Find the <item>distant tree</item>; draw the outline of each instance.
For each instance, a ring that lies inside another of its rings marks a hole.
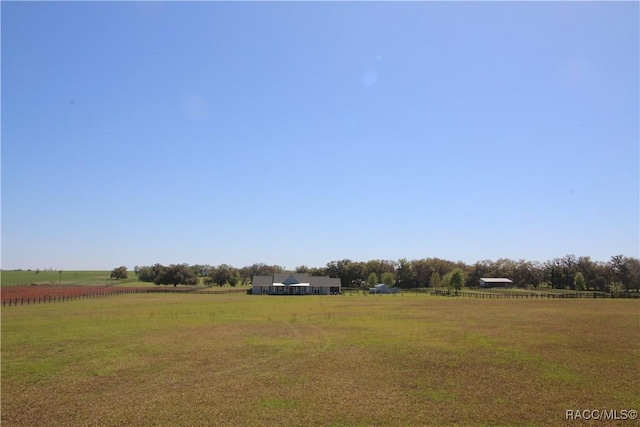
[[[440,275],[437,271],[435,271],[431,274],[429,282],[429,286],[434,287],[440,287],[442,284],[442,279]]]
[[[425,258],[420,260],[415,260],[411,262],[414,273],[416,287],[426,287],[429,285],[430,277],[434,271]]]
[[[393,261],[381,260],[370,260],[364,263],[362,263],[363,267],[362,269],[363,277],[368,278],[371,272],[376,273],[377,277],[381,278],[384,273],[387,272],[395,273],[396,263]]]
[[[537,267],[535,263],[521,259],[515,264],[515,267],[512,273],[513,277],[505,276],[513,280],[514,286],[525,288],[530,286],[535,287],[539,283],[539,279],[541,276]]]
[[[276,265],[267,265],[263,263],[254,263],[254,264],[237,269],[239,275],[239,279],[238,283],[243,284],[241,285],[248,284],[254,276],[271,276],[277,273],[285,271],[283,267]],[[207,276],[209,276],[205,281],[205,283],[214,283],[212,280],[216,267],[211,267]]]
[[[445,274],[442,278],[441,284],[447,288],[450,291],[452,287],[451,276],[452,276],[452,272],[448,272],[450,273]]]
[[[344,259],[339,261],[332,261],[328,263],[326,269],[327,273],[330,277],[334,277],[340,278],[342,286],[346,287],[359,286],[364,280],[364,263],[358,262],[354,262],[348,259]]]
[[[627,278],[629,281],[627,284],[628,289],[634,288],[638,292],[640,292],[640,259],[636,258],[627,258],[628,270],[628,274]]]
[[[368,286],[372,288],[379,284],[379,280],[377,275],[375,272],[371,272],[368,277],[367,282]]]
[[[208,276],[205,280],[205,283],[209,285],[215,284],[221,286],[228,284],[231,286],[236,286],[241,280],[239,270],[233,267],[226,264],[222,264],[217,267],[213,268],[210,272]]]
[[[591,260],[591,258],[587,256],[583,256],[578,258],[576,269],[582,273],[585,280],[586,289],[596,288],[601,287],[600,288],[604,287],[604,283],[598,284],[598,263]]]
[[[245,285],[251,282],[252,276],[251,269],[248,265],[239,269],[238,270],[240,278],[240,283],[241,285]],[[205,284],[206,282],[207,278],[206,280],[205,278]]]
[[[110,278],[119,279],[124,279],[128,278],[128,276],[127,267],[123,266],[120,266],[111,271]]]
[[[454,268],[454,264],[450,261],[437,258],[426,258],[426,264],[430,267],[432,271],[435,271],[439,273],[442,278],[448,273]]]
[[[564,288],[566,283],[563,277],[563,261],[559,258],[555,258],[552,260],[546,261],[544,264],[544,281],[550,283],[552,287],[556,289],[560,289]]]
[[[463,271],[459,268],[455,268],[450,274],[450,285],[457,291],[461,290],[463,286],[465,279]]]
[[[621,283],[624,290],[628,291],[631,289],[640,289],[640,260],[621,255],[611,256],[611,260],[609,263],[609,269],[611,273],[611,277],[613,281]]]
[[[578,272],[574,277],[574,287],[576,291],[584,291],[586,288],[585,280],[584,275],[580,272]]]
[[[620,292],[624,289],[622,283],[618,281],[612,281],[611,283],[610,281],[608,288],[610,293],[616,293]]]
[[[392,288],[395,284],[395,276],[392,272],[387,272],[382,275],[381,279],[382,283]]]
[[[398,261],[397,275],[399,287],[404,288],[412,288],[416,287],[416,275],[411,262],[404,258]]]
[[[174,287],[180,284],[189,285],[197,285],[199,282],[198,276],[189,268],[187,264],[178,264],[165,267],[159,266],[158,273],[153,282],[157,285],[173,285]]]
[[[564,256],[561,260],[562,268],[562,280],[564,283],[564,288],[570,288],[572,284],[572,278],[576,272],[576,268],[578,260],[576,256],[572,254],[569,254]]]
[[[189,267],[196,275],[200,277],[207,276],[211,266],[207,265],[196,264]]]
[[[254,276],[271,276],[277,273],[284,271],[283,267],[276,265],[267,265],[263,263],[254,263],[253,265],[244,267],[242,269],[244,275],[250,278]]]
[[[137,272],[138,280],[142,282],[153,282],[156,276],[156,272],[152,267],[146,266],[141,266],[143,267],[138,267]]]

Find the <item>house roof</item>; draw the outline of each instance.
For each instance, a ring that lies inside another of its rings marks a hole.
[[[310,283],[314,286],[341,286],[341,282],[339,278],[333,278],[326,276],[310,276],[309,279]]]
[[[331,278],[327,276],[311,276],[306,273],[278,273],[273,276],[254,276],[252,280],[252,285],[255,286],[325,286],[341,287],[341,283],[339,278]]]
[[[273,277],[273,282],[276,283],[294,284],[296,283],[309,282],[309,274],[305,273],[276,273]]]
[[[507,278],[480,278],[481,281],[488,283],[512,283],[512,280],[511,280]]]
[[[254,276],[252,280],[252,285],[257,286],[270,286],[273,282],[273,277],[271,276]]]

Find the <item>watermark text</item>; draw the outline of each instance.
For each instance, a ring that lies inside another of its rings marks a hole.
[[[619,410],[613,409],[567,409],[565,412],[565,420],[617,420],[621,421],[630,420],[635,420],[638,418],[638,414],[637,410],[631,409],[623,409]]]

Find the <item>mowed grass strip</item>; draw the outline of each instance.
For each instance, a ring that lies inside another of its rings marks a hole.
[[[434,298],[426,296],[339,297],[279,297],[236,295],[188,295],[141,294],[109,299],[71,301],[67,304],[32,306],[2,311],[2,426],[135,425],[488,425],[563,425],[567,408],[639,409],[640,302],[625,300],[479,300]]]

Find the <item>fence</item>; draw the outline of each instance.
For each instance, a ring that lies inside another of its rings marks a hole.
[[[230,289],[208,290],[204,290],[200,288],[185,289],[185,288],[178,289],[174,288],[154,288],[152,289],[147,289],[146,292],[149,293],[184,293],[207,294],[222,294],[243,293],[247,293],[247,288],[237,289]]]
[[[194,289],[174,288],[175,289],[167,288],[149,288],[151,289],[146,289],[146,293],[191,293],[196,292],[197,289],[193,288]]]
[[[145,291],[141,289],[122,289],[122,290],[103,292],[95,292],[64,295],[45,295],[25,297],[18,297],[2,299],[2,307],[11,306],[40,304],[62,302],[84,299],[97,298],[119,295],[141,293]]]
[[[459,291],[437,290],[431,290],[426,293],[437,296],[449,296],[466,298],[487,299],[529,299],[586,298],[640,298],[640,293],[630,292],[613,293],[597,292],[531,292],[509,291],[503,290],[497,291]]]
[[[452,291],[440,289],[404,289],[400,295],[407,293],[424,294],[435,296],[456,297],[482,299],[524,299],[591,298],[613,298],[640,299],[640,293],[636,292],[607,293],[603,292],[528,292],[501,290],[469,291]],[[64,295],[43,295],[35,297],[19,297],[2,299],[2,306],[18,306],[61,302],[93,298],[100,298],[118,295],[144,293],[176,293],[219,294],[247,293],[247,289],[231,289],[209,290],[205,291],[197,289],[138,289],[111,290],[104,292],[94,292],[82,294]],[[347,293],[351,295],[360,293],[355,289],[347,289]]]
[[[461,291],[449,290],[445,288],[415,288],[413,289],[402,289],[402,292],[394,295],[406,295],[416,294],[450,297],[474,298],[479,299],[541,299],[574,298],[588,299],[601,298],[634,299],[640,299],[640,292],[622,292],[614,293],[590,291],[551,290],[547,291],[527,291],[496,289],[490,289]],[[369,295],[369,291],[357,288],[342,288],[344,295]]]
[[[196,292],[194,293],[201,294],[232,294],[241,293],[246,294],[252,289],[250,288],[241,288],[237,289],[230,289],[208,290],[196,290]]]

